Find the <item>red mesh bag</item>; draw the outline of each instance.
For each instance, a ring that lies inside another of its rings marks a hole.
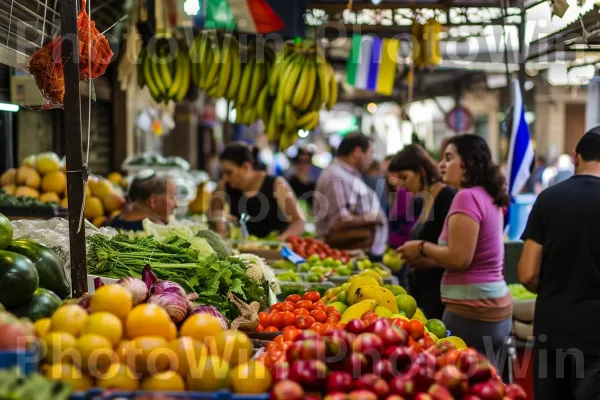
[[[62,107],[64,99],[64,77],[61,53],[62,49],[62,37],[59,36],[33,54],[29,61],[28,70],[35,80],[38,87],[47,104],[44,109]],[[78,33],[79,67],[80,80],[94,79],[104,74],[113,56],[108,40],[97,29],[94,21],[91,21],[85,9],[85,0],[83,0],[77,23]]]

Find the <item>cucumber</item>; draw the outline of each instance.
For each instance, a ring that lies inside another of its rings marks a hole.
[[[40,319],[50,317],[54,312],[62,303],[61,299],[54,293],[48,289],[38,288],[30,299],[24,303],[14,308],[9,309],[9,311],[19,318],[24,317],[28,318],[34,322]]]
[[[10,251],[2,250],[0,253],[0,304],[2,304],[7,308],[14,307],[23,303],[30,299],[37,288],[39,283],[39,275],[34,265],[31,260],[24,256]]]

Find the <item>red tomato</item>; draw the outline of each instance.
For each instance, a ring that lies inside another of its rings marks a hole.
[[[276,337],[275,338],[273,341],[274,342],[277,344],[282,343],[283,341],[283,335],[280,335]]]
[[[294,310],[294,314],[297,316],[301,315],[305,315],[308,316],[309,314],[309,310],[302,308],[298,308]]]
[[[301,315],[296,318],[296,327],[300,329],[308,329],[316,321],[311,316],[307,316]]]
[[[334,307],[332,306],[328,306],[326,312],[327,310],[328,315],[332,313],[333,312],[339,311]]]
[[[295,303],[290,302],[286,301],[287,302],[284,302],[279,311],[286,312],[293,312],[295,308]]]
[[[328,327],[324,324],[319,322],[316,322],[311,325],[310,329],[320,334],[322,334],[326,333]]]
[[[264,363],[264,364],[267,368],[272,369],[275,365],[278,361],[279,362],[282,357],[281,353],[280,355],[273,356],[275,355],[268,354],[265,358]]]
[[[324,323],[327,319],[327,315],[325,311],[319,310],[314,310],[310,312],[310,316],[312,316],[315,320],[317,322]]]
[[[320,310],[326,312],[327,308],[327,307],[323,302],[319,301],[313,303],[312,310]]]
[[[419,353],[423,351],[423,347],[418,342],[414,341],[409,346],[409,348],[413,350],[415,353]]]
[[[325,322],[329,324],[337,324],[340,320],[341,319],[334,316],[329,316],[326,320]]]
[[[273,327],[275,327],[275,331],[279,331],[281,329],[285,326],[285,322],[283,313],[278,313],[276,314],[272,314],[271,317],[271,326],[268,328]],[[268,327],[264,330],[267,331]]]
[[[270,326],[266,328],[265,328],[264,332],[279,332],[279,329],[274,326]]]
[[[335,311],[328,313],[328,317],[334,317],[338,319],[338,320],[341,319],[341,313],[338,312],[340,311],[335,310]]]
[[[426,335],[418,341],[419,345],[420,343],[424,349],[428,349],[433,346],[435,346],[435,341],[428,335]]]
[[[314,303],[319,301],[321,297],[318,291],[309,291],[311,292],[307,292],[302,296],[302,300],[308,300]]]
[[[344,323],[338,322],[340,323],[334,324],[336,325],[332,327],[335,329],[342,330],[345,330],[346,326],[346,323]]]
[[[259,323],[265,328],[271,325],[271,315],[267,312],[260,312],[258,315]]]
[[[265,329],[263,325],[259,323],[256,328],[255,331],[256,332],[263,332]]]
[[[291,328],[291,329],[285,331],[283,335],[284,339],[284,342],[293,342],[301,332],[300,330],[295,328]]]
[[[285,311],[283,314],[284,326],[291,326],[295,325],[296,319],[296,317],[294,313],[290,311]]]
[[[287,296],[285,300],[293,303],[297,303],[298,301],[302,300],[302,297],[298,294],[293,294],[288,296]]]
[[[287,325],[289,326],[285,326],[282,331],[285,332],[287,331],[296,329],[295,326],[291,325]]]
[[[361,319],[363,319],[369,317],[373,315],[377,315],[375,313],[371,311],[368,311],[364,313],[361,317]]]
[[[283,303],[276,303],[272,305],[269,310],[270,312],[277,311],[281,311],[280,308],[282,307]]]
[[[270,343],[269,341],[265,347],[265,351],[269,352],[272,349],[276,346],[276,343],[275,343],[271,341]]]
[[[297,308],[301,308],[309,310],[311,310],[313,306],[313,304],[311,301],[307,300],[303,300],[297,303],[296,302]]]
[[[415,340],[419,340],[420,339],[424,336],[424,324],[417,320],[410,320],[407,325],[407,331],[410,336]]]
[[[371,324],[379,318],[376,314],[373,314],[366,317],[363,316],[362,320],[367,322],[369,325]]]

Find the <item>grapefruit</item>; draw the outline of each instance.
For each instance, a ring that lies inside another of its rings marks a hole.
[[[60,171],[56,171],[47,174],[43,177],[42,182],[42,190],[45,192],[50,192],[61,193],[65,191],[67,186],[67,181],[66,174]]]
[[[91,219],[105,215],[104,214],[104,208],[102,203],[100,199],[92,196],[87,198],[85,204],[84,215],[86,219]]]
[[[101,286],[91,297],[90,302],[90,309],[92,313],[103,311],[113,314],[122,320],[126,319],[132,307],[133,301],[131,292],[123,286],[115,284]]]
[[[43,153],[37,156],[36,159],[35,165],[38,172],[43,175],[58,171],[59,171],[60,167],[60,159],[56,153],[50,152],[46,152],[48,153]]]
[[[138,390],[139,384],[135,374],[127,365],[119,363],[114,363],[110,365],[105,374],[97,380],[97,386],[106,389],[117,389],[131,391]]]
[[[22,185],[27,186],[34,189],[39,189],[41,182],[41,178],[38,172],[34,169],[30,167],[26,166],[21,166],[17,171],[16,179],[18,185]]]

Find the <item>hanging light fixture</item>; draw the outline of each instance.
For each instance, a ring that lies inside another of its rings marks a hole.
[[[381,0],[371,0],[371,3],[376,6],[380,4],[383,1]]]

